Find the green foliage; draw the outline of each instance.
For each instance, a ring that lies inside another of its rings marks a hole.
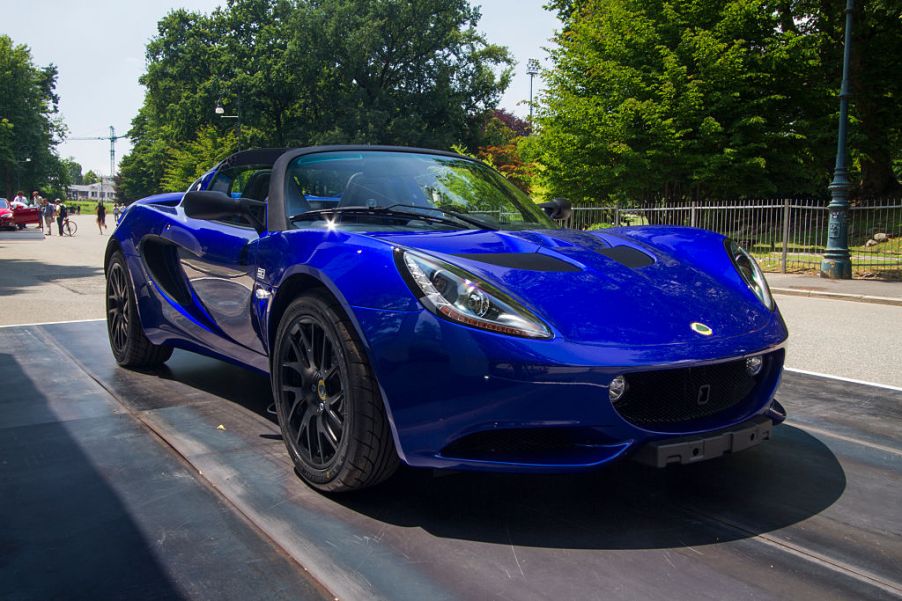
[[[813,0],[684,0],[558,0],[548,3],[565,21],[552,54],[556,67],[545,74],[548,86],[539,116],[538,157],[544,168],[538,177],[553,195],[565,195],[577,200],[628,200],[647,202],[660,198],[719,198],[779,194],[824,194],[829,179],[835,132],[841,24],[841,2],[824,3]],[[861,51],[859,68],[873,78],[873,96],[892,91],[882,108],[896,108],[880,122],[889,139],[899,140],[898,79],[892,66],[870,71],[862,63],[877,61]],[[882,9],[885,29],[895,28],[895,38],[884,35],[883,62],[899,55],[898,14],[888,15],[889,0],[869,4],[861,29],[872,32],[879,29],[874,22]],[[861,120],[857,153],[862,163],[880,152],[864,150],[864,102],[869,93],[862,93],[856,110]]]
[[[26,45],[16,45],[11,38],[0,34],[0,134],[0,195],[12,197],[18,189],[25,190],[52,186],[56,189],[67,182],[59,159],[54,148],[66,131],[57,115],[58,98],[55,93],[57,70],[55,66],[39,67],[33,64],[30,51]]]
[[[188,152],[192,141],[214,140],[213,129],[223,137],[228,130],[237,133],[236,119],[221,119],[212,109],[220,102],[227,114],[241,115],[240,146],[298,146],[326,143],[406,144],[445,148],[459,140],[472,150],[478,146],[483,125],[509,82],[511,59],[506,49],[488,43],[475,29],[481,14],[464,0],[232,0],[209,15],[181,10],[172,11],[159,22],[157,34],[147,46],[147,70],[140,80],[147,90],[144,104],[132,125],[133,150],[121,163],[120,191],[128,199],[160,191],[161,184],[176,185],[192,171],[186,156],[168,151]]]
[[[73,184],[80,185],[84,183],[85,176],[82,173],[82,166],[70,156],[69,158],[60,159],[61,168],[65,171],[68,184]]]
[[[83,177],[83,181],[85,185],[88,185],[96,183],[100,181],[100,177],[92,170],[88,170]]]
[[[197,137],[193,140],[176,148],[169,149],[167,153],[168,158],[161,182],[163,190],[179,191],[185,190],[211,167],[236,150],[237,146],[237,139],[234,132],[221,133],[211,126],[204,126],[199,131]]]

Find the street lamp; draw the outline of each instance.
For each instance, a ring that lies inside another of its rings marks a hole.
[[[527,73],[530,78],[530,87],[529,110],[529,120],[530,126],[532,126],[533,118],[533,78],[540,73],[540,65],[537,59],[532,58],[527,60]]]
[[[848,246],[848,226],[849,192],[852,186],[848,176],[847,154],[848,100],[850,95],[849,84],[849,69],[850,65],[852,17],[854,0],[847,0],[845,12],[845,33],[842,82],[839,96],[840,100],[839,122],[836,159],[833,178],[829,187],[831,198],[828,208],[829,213],[828,238],[820,270],[820,276],[832,279],[850,279],[852,275],[850,254]]]
[[[20,181],[21,172],[22,168],[18,166],[16,170],[17,182],[16,187],[18,192],[21,186]],[[16,160],[16,164],[26,164],[30,163],[32,159],[29,157],[24,158],[26,159],[20,160]]]
[[[237,107],[236,114],[230,115],[225,114],[225,110],[221,103],[218,100],[214,111],[220,118],[227,119],[237,119],[237,127],[238,149],[241,150],[242,131],[241,126],[241,106],[240,95],[237,98]]]

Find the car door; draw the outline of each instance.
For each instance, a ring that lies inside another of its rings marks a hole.
[[[178,261],[187,281],[192,303],[204,318],[213,325],[220,335],[244,347],[259,353],[264,352],[257,324],[252,314],[252,303],[257,264],[256,253],[259,237],[257,231],[247,222],[240,218],[213,220],[197,219],[185,216],[183,228],[172,222],[161,235],[176,247]],[[250,182],[256,189],[252,194],[265,196],[267,188],[261,181],[260,172],[269,172],[253,166],[242,166],[217,174],[209,187],[240,198]]]

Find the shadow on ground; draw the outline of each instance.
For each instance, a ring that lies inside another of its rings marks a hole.
[[[95,282],[81,283],[77,286],[67,285],[68,281],[103,276],[103,266],[92,267],[84,266],[69,266],[56,264],[35,260],[9,259],[0,259],[0,296],[8,296],[18,294],[32,287],[39,286],[45,283],[56,283],[76,293],[91,293],[103,291],[103,280],[99,279]]]

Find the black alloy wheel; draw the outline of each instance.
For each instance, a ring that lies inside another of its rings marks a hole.
[[[127,345],[130,310],[125,271],[120,262],[114,262],[110,267],[107,286],[107,304],[108,326],[110,341],[114,354],[118,355],[124,353]]]
[[[284,404],[287,408],[285,419],[286,429],[297,450],[307,464],[317,469],[326,469],[333,460],[346,433],[345,396],[348,388],[343,353],[333,334],[329,332],[313,317],[306,315],[296,320],[289,331],[280,361],[282,373],[281,390]]]
[[[111,349],[118,364],[128,367],[153,367],[163,363],[172,355],[172,347],[168,345],[155,345],[147,339],[140,323],[131,284],[124,257],[118,250],[110,258],[106,268],[106,303],[108,332]]]
[[[381,396],[364,354],[351,325],[341,308],[332,298],[321,292],[299,297],[288,306],[278,327],[272,361],[272,381],[277,413],[284,440],[299,475],[312,486],[324,491],[349,491],[373,485],[389,477],[397,467],[398,460]]]

